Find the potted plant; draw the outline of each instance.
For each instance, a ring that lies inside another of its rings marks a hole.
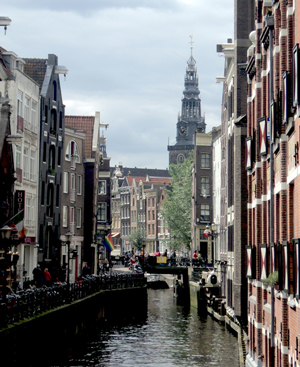
[[[48,169],[50,170],[48,170],[50,174],[54,174],[55,173],[55,169],[51,168]]]
[[[275,287],[277,290],[278,286],[278,277],[279,279],[278,271],[273,271],[275,272],[270,273],[266,279],[262,279],[262,283],[267,286],[270,287]]]

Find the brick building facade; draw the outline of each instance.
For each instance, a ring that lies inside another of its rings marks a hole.
[[[299,198],[299,117],[300,113],[299,100],[299,19],[300,0],[279,0],[260,1],[256,0],[256,26],[250,37],[253,44],[248,50],[247,70],[248,76],[248,88],[247,111],[248,118],[247,133],[247,153],[246,166],[248,174],[248,226],[247,261],[248,293],[249,297],[248,308],[248,323],[249,351],[245,366],[298,366],[300,359],[299,351],[300,327],[299,298],[300,294],[299,283],[300,226]],[[269,274],[278,271],[278,281],[276,287],[268,286],[267,281]]]

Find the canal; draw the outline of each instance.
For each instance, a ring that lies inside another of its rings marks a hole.
[[[90,366],[107,367],[158,366],[169,367],[178,366],[182,367],[199,366],[204,367],[208,366],[239,367],[237,338],[230,333],[225,327],[212,320],[210,316],[204,317],[199,317],[195,309],[186,310],[181,306],[175,305],[172,288],[165,290],[148,290],[148,309],[147,316],[143,319],[139,319],[129,322],[102,325],[94,330],[80,345],[73,345],[68,350],[68,357],[66,362],[59,361],[51,365],[64,366]],[[123,303],[120,302],[120,309]]]

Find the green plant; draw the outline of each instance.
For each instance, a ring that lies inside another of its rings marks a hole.
[[[49,172],[50,174],[54,174],[55,173],[55,169],[51,168],[49,168]]]
[[[264,285],[272,287],[278,284],[278,271],[274,271],[273,273],[270,273],[266,279],[262,279],[262,282]]]

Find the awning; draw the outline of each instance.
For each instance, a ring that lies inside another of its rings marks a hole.
[[[111,234],[111,237],[118,237],[116,236],[120,235],[119,231],[118,233]]]

